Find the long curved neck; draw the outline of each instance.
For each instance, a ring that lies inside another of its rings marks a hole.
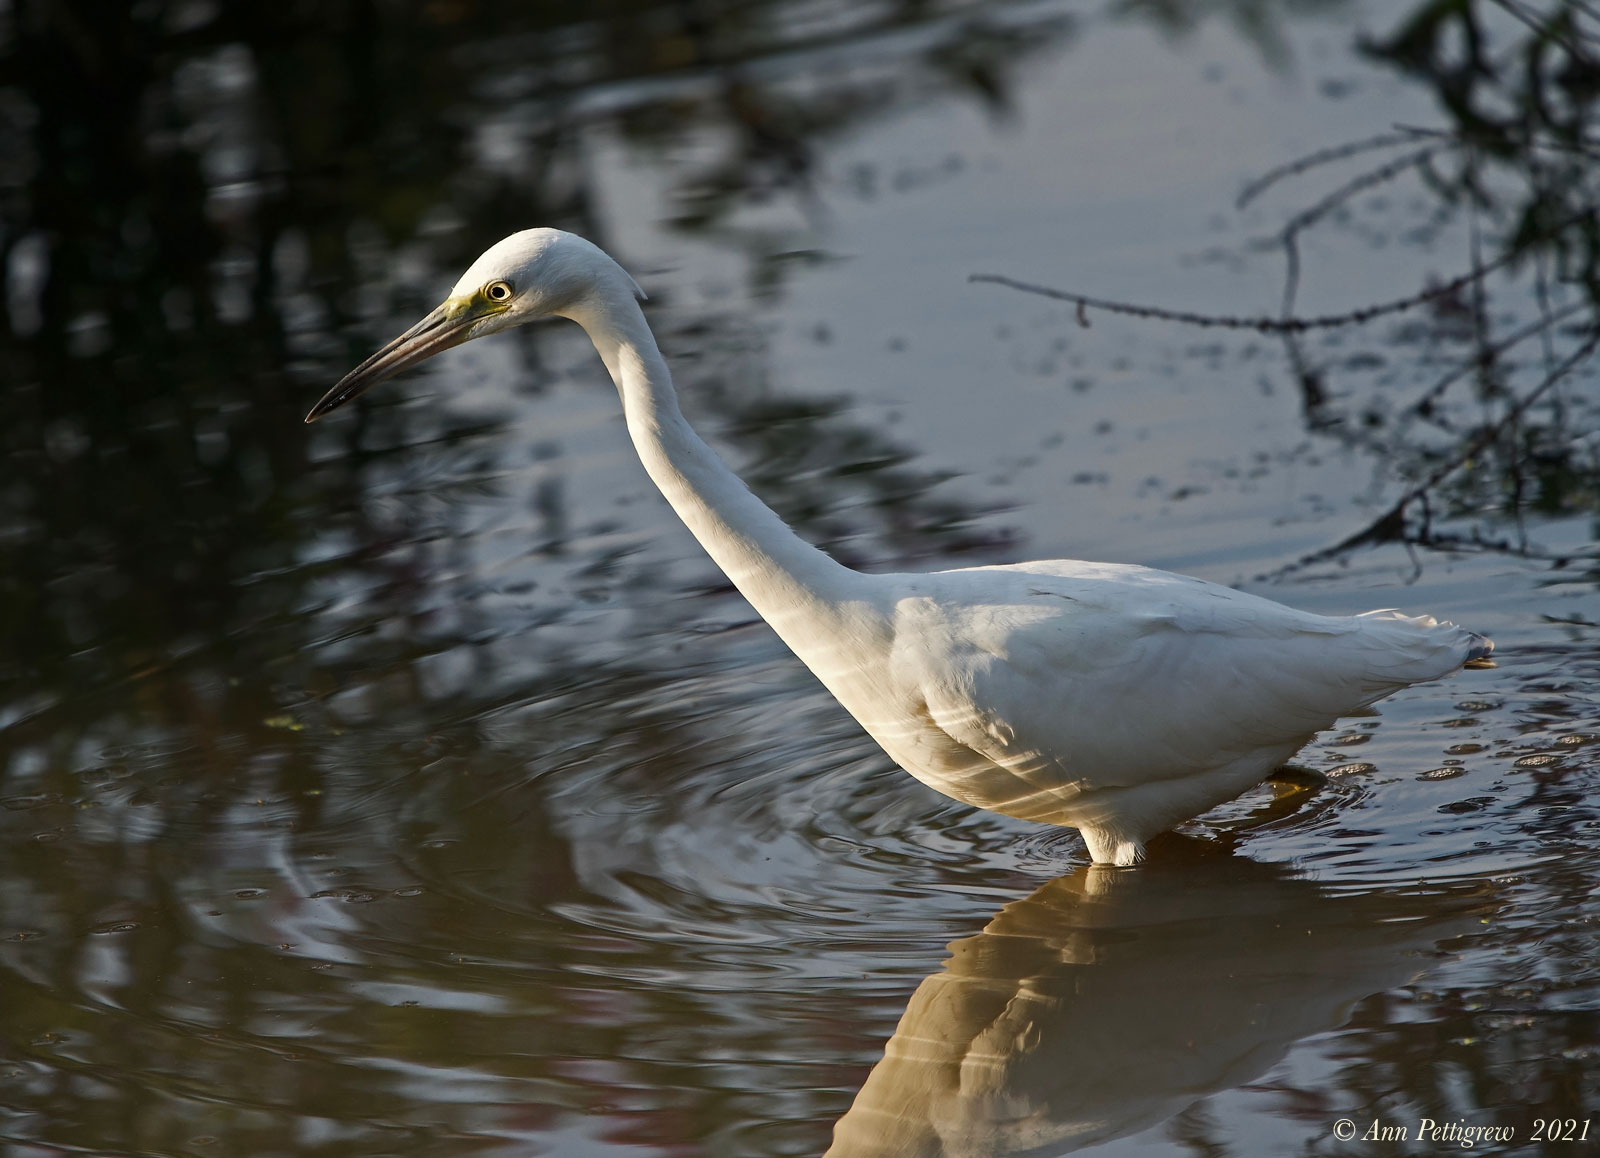
[[[693,430],[680,412],[671,376],[625,275],[605,281],[563,313],[586,329],[622,396],[627,427],[646,471],[685,524],[738,589],[792,647],[815,618],[854,596],[863,578],[797,536],[772,510],[760,501]]]

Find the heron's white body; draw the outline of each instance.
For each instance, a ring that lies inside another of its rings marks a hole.
[[[747,599],[841,703],[905,770],[945,795],[1011,816],[1080,828],[1095,861],[1128,864],[1142,857],[1145,839],[1248,790],[1332,721],[1408,684],[1444,676],[1493,645],[1456,626],[1387,611],[1340,619],[1311,614],[1197,579],[1134,566],[1050,561],[922,574],[862,574],[844,567],[800,539],[748,490],[686,423],[630,277],[600,249],[570,234],[540,228],[513,235],[485,252],[457,284],[452,303],[502,279],[517,295],[505,313],[475,325],[470,337],[554,313],[584,326],[620,390],[629,431],[646,470],[682,520]]]
[[[1404,686],[1452,672],[1477,641],[1456,627],[1386,612],[1339,619],[1314,615],[1197,579],[1134,566],[1048,561],[923,575],[874,576],[844,644],[818,646],[802,632],[784,638],[899,765],[931,787],[964,802],[1020,818],[1079,828],[1096,862],[1130,863],[1142,856],[1144,840],[1242,793],[1289,759],[1316,731]]]

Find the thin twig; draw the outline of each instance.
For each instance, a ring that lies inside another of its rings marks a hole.
[[[1367,543],[1403,538],[1405,508],[1414,501],[1425,499],[1429,491],[1498,438],[1508,424],[1515,421],[1546,393],[1586,359],[1600,344],[1600,330],[1595,330],[1571,355],[1542,380],[1540,384],[1505,412],[1499,420],[1481,431],[1466,443],[1465,447],[1422,481],[1412,486],[1382,513],[1361,529],[1332,545],[1308,554],[1268,575],[1257,576],[1261,579],[1274,578],[1341,554]]]
[[[1483,350],[1475,352],[1473,357],[1459,363],[1406,408],[1406,414],[1422,417],[1433,402],[1464,375],[1480,365],[1480,360],[1485,354],[1496,359],[1512,348],[1531,337],[1549,332],[1559,320],[1590,308],[1588,302],[1579,302],[1567,306],[1544,318],[1531,323]],[[1553,363],[1553,350],[1546,359],[1547,370]]]
[[[1299,233],[1305,230],[1356,194],[1393,179],[1406,171],[1426,161],[1446,147],[1442,145],[1430,145],[1358,175],[1290,219],[1283,230],[1286,236]]]
[[[1486,447],[1495,441],[1506,427],[1520,419],[1529,408],[1577,367],[1600,345],[1600,330],[1594,330],[1573,354],[1545,376],[1541,383],[1507,410],[1498,421],[1482,430],[1468,442],[1464,449],[1428,476],[1426,480],[1412,487],[1398,500],[1393,509],[1396,513],[1422,492],[1429,490]]]
[[[1521,143],[1531,150],[1571,153],[1592,157],[1600,154],[1600,140],[1582,137],[1574,141],[1542,140],[1532,136],[1523,138]],[[1465,144],[1467,138],[1457,131],[1396,123],[1396,129],[1414,137],[1432,138],[1458,145]]]
[[[1292,229],[1286,229],[1279,239],[1285,255],[1285,269],[1283,289],[1280,301],[1280,317],[1286,319],[1293,316],[1297,300],[1301,266],[1298,239],[1298,232]]]
[[[1302,410],[1309,427],[1319,428],[1328,424],[1323,409],[1326,398],[1318,372],[1314,370],[1305,356],[1297,334],[1291,331],[1285,331],[1280,335],[1294,380],[1300,391]],[[1280,316],[1286,319],[1293,316],[1297,301],[1300,273],[1300,253],[1297,233],[1286,228],[1280,238],[1285,257],[1284,283],[1280,306]]]
[[[1542,24],[1539,16],[1527,13],[1520,5],[1510,0],[1490,0],[1496,5],[1526,26],[1538,36],[1547,37],[1559,44],[1574,58],[1579,61],[1585,61],[1585,54],[1579,46],[1558,32],[1553,26],[1553,21],[1545,20]]]
[[[1284,282],[1279,315],[1285,319],[1292,318],[1296,307],[1301,269],[1299,235],[1359,192],[1379,185],[1424,162],[1442,148],[1439,144],[1429,146],[1356,176],[1311,206],[1290,218],[1278,236],[1285,258]],[[1302,405],[1307,421],[1316,428],[1328,423],[1322,411],[1325,395],[1321,387],[1318,371],[1312,367],[1293,331],[1286,330],[1281,333],[1287,358],[1302,395]]]
[[[1415,295],[1339,314],[1308,317],[1245,317],[1203,314],[1109,300],[1021,281],[999,274],[970,274],[968,282],[996,284],[1024,292],[1121,315],[1179,323],[1193,326],[1255,331],[1263,333],[1294,333],[1361,324],[1380,317],[1405,311],[1455,292],[1515,260],[1517,252],[1509,251],[1480,269],[1431,287]]]
[[[1248,183],[1240,192],[1235,203],[1236,209],[1242,209],[1273,185],[1287,178],[1304,173],[1313,168],[1371,151],[1407,143],[1412,135],[1408,132],[1394,132],[1319,150],[1275,168]]]
[[[1532,544],[1516,544],[1504,539],[1486,539],[1475,530],[1472,536],[1444,533],[1430,533],[1418,535],[1407,539],[1407,544],[1424,546],[1439,550],[1449,550],[1463,553],[1498,554],[1521,558],[1554,561],[1560,557]]]

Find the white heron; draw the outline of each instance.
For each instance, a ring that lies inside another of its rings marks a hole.
[[[1300,749],[1317,731],[1407,685],[1442,677],[1493,650],[1491,641],[1454,625],[1386,610],[1350,617],[1324,617],[1191,577],[1136,566],[1055,560],[917,574],[864,574],[843,566],[800,538],[747,488],[682,417],[669,371],[639,306],[643,291],[611,257],[580,236],[534,228],[498,241],[471,265],[442,305],[345,376],[307,415],[311,422],[390,376],[463,342],[548,316],[566,317],[584,327],[619,390],[630,435],[649,476],[711,557],[790,648],[897,763],[924,784],[963,802],[1022,819],[1077,827],[1094,862],[1128,866],[1143,858],[1146,840],[1252,788]]]

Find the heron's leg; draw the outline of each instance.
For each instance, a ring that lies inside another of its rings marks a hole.
[[[1295,814],[1321,789],[1329,783],[1328,778],[1312,769],[1297,765],[1284,765],[1268,775],[1264,782],[1271,790],[1271,798],[1238,820],[1224,825],[1230,833],[1243,833],[1271,825]]]

